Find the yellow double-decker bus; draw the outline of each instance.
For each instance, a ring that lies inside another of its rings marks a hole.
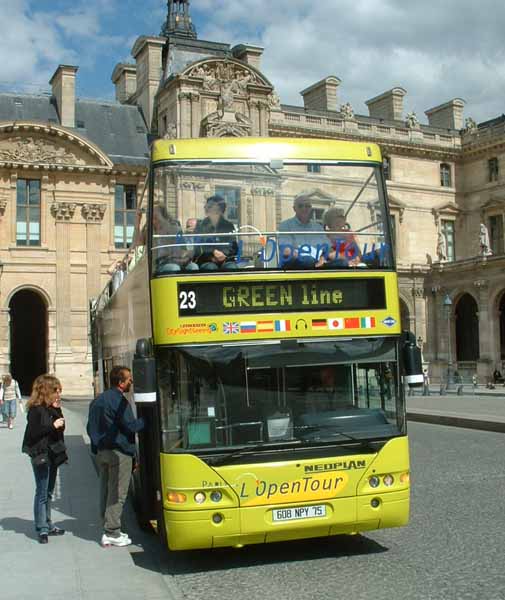
[[[156,522],[160,538],[172,550],[222,547],[345,534],[405,525],[409,517],[409,457],[403,384],[423,381],[411,335],[402,335],[392,236],[379,148],[373,144],[304,139],[209,138],[188,140],[160,140],[153,143],[149,177],[138,210],[132,244],[122,271],[92,304],[93,361],[101,390],[113,363],[133,366],[135,407],[148,423],[139,440],[139,466],[133,477],[135,507],[142,523]]]

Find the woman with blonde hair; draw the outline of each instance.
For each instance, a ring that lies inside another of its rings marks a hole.
[[[11,374],[8,373],[4,375],[3,374],[0,391],[0,404],[4,419],[7,419],[7,425],[9,429],[13,429],[14,420],[17,413],[17,403],[21,401],[21,393],[19,387],[18,382],[12,378]]]
[[[33,384],[31,396],[27,403],[27,425],[23,442],[23,451],[30,456],[35,479],[34,520],[39,542],[45,545],[48,541],[48,536],[63,535],[65,531],[53,525],[51,518],[51,504],[59,465],[68,460],[63,435],[65,423],[61,409],[61,397],[62,387],[59,379],[52,375],[45,374],[37,377]]]

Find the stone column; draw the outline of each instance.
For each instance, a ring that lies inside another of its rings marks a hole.
[[[72,338],[71,307],[71,275],[70,260],[71,256],[70,249],[70,224],[76,208],[76,204],[67,202],[54,202],[51,207],[51,211],[56,221],[56,345],[57,361],[60,356],[72,356],[71,342]]]
[[[178,133],[178,137],[183,138],[190,138],[192,133],[191,120],[191,98],[192,94],[189,92],[180,92],[178,96],[179,104],[179,114]]]
[[[196,138],[200,137],[200,129],[202,116],[201,116],[200,93],[189,93],[190,99],[191,123],[191,130],[192,132],[191,137]]]
[[[91,298],[97,297],[101,290],[101,257],[100,253],[101,245],[101,225],[106,209],[106,204],[84,204],[82,207],[82,215],[86,223],[86,240],[87,266],[86,289],[88,303]]]
[[[477,365],[477,373],[480,381],[485,381],[490,376],[494,368],[493,364],[495,341],[494,337],[495,333],[495,328],[491,326],[490,320],[492,316],[490,313],[490,307],[489,288],[488,281],[482,280],[478,280],[473,283],[475,284],[478,307],[479,349],[479,359]]]

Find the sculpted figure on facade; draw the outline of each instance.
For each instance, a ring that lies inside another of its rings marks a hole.
[[[168,122],[166,130],[163,135],[163,139],[173,139],[177,137],[177,127],[175,123],[171,122]]]
[[[437,255],[439,262],[446,262],[448,253],[447,248],[447,242],[445,234],[439,228],[437,236]]]
[[[488,229],[484,223],[481,223],[480,226],[479,239],[480,251],[482,256],[489,256],[493,254],[490,248],[490,242]]]
[[[416,114],[413,110],[412,112],[408,113],[405,120],[405,124],[407,128],[412,129],[420,129],[420,123]]]
[[[476,122],[473,118],[469,117],[465,119],[465,126],[464,128],[465,132],[472,133],[472,134],[476,132],[477,130],[477,124]]]
[[[11,162],[28,163],[33,164],[38,163],[84,165],[85,161],[81,159],[61,146],[57,146],[45,140],[28,137],[16,137],[2,141],[3,148],[0,151],[0,160]]]
[[[276,92],[275,93],[275,89],[268,97],[268,102],[271,109],[276,110],[280,109],[280,98]]]
[[[347,121],[351,121],[355,120],[355,116],[354,111],[352,105],[348,102],[342,105],[341,104],[340,110],[342,117]]]

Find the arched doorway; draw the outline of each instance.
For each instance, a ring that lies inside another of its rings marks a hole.
[[[503,362],[505,359],[505,292],[503,292],[500,299],[498,309],[499,320],[500,342],[500,357]]]
[[[48,327],[47,309],[44,301],[38,293],[27,289],[23,289],[14,294],[9,304],[10,314],[10,369],[13,377],[18,381],[23,395],[30,395],[34,378],[48,371],[47,349],[48,337],[47,333]]]
[[[410,331],[411,327],[410,322],[410,312],[408,306],[404,300],[400,298],[400,311],[401,327],[402,331]]]
[[[455,311],[456,323],[456,355],[457,361],[475,361],[479,359],[479,339],[478,312],[478,307],[474,298],[469,294],[464,294],[457,303]]]

